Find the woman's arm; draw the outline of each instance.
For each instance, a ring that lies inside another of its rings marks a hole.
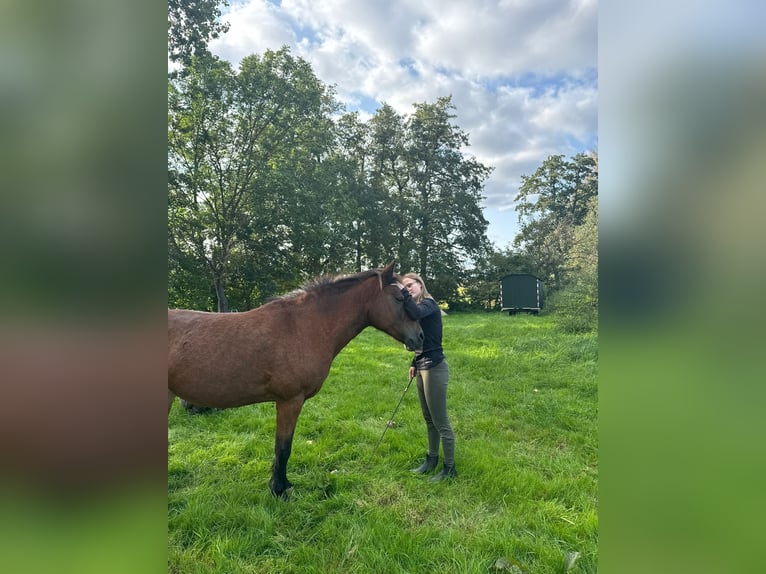
[[[439,310],[438,306],[434,300],[429,298],[424,299],[420,304],[416,303],[406,288],[401,290],[404,297],[404,304],[405,310],[411,319],[418,320],[431,314],[434,312]]]

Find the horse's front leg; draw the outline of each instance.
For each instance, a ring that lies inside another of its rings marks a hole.
[[[284,497],[286,492],[292,485],[288,480],[286,475],[287,463],[291,453],[292,442],[296,423],[304,402],[303,397],[297,397],[287,401],[277,401],[276,405],[277,413],[275,449],[275,457],[272,469],[272,477],[270,481],[270,489],[273,495],[279,497]]]

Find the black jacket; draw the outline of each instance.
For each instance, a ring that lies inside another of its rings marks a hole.
[[[440,363],[445,359],[442,346],[442,326],[441,311],[434,299],[426,298],[419,304],[414,301],[407,289],[402,289],[405,310],[411,318],[419,321],[424,334],[423,348],[417,351],[411,364],[419,370],[426,370]]]

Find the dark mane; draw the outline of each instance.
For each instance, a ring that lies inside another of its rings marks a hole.
[[[310,279],[299,288],[274,299],[277,300],[282,300],[295,298],[308,293],[330,291],[328,292],[340,293],[370,278],[376,276],[381,277],[379,270],[369,270],[351,275],[323,275]]]

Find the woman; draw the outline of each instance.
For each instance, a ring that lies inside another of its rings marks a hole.
[[[428,436],[428,450],[425,461],[417,468],[411,470],[415,473],[423,474],[435,469],[438,462],[440,440],[444,458],[443,468],[440,473],[431,478],[428,482],[437,482],[449,477],[456,477],[454,454],[454,435],[447,413],[447,392],[449,376],[449,368],[442,349],[442,326],[441,311],[436,302],[429,293],[421,277],[413,272],[402,276],[400,285],[404,299],[405,310],[412,319],[419,320],[424,334],[423,348],[416,352],[409,370],[410,380],[417,375],[417,385],[421,408],[426,423]]]

